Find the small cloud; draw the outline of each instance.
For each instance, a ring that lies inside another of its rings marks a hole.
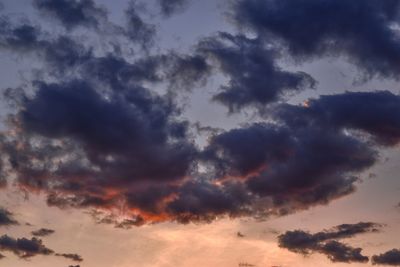
[[[237,237],[242,238],[246,236],[240,232],[237,232]]]
[[[0,236],[0,251],[9,251],[21,258],[24,259],[39,255],[51,255],[55,252],[45,246],[40,239],[34,238],[30,239],[24,238],[18,238],[16,239],[7,235]]]
[[[30,233],[34,236],[41,237],[48,236],[54,233],[55,231],[51,229],[41,228],[43,229],[35,230],[37,231],[33,231]]]
[[[393,249],[391,250],[379,255],[374,255],[372,258],[372,263],[375,265],[383,265],[400,266],[400,250],[398,249]]]
[[[7,209],[3,208],[0,207],[0,226],[5,226],[16,225],[20,224],[13,218],[13,213],[9,212]]]
[[[342,224],[327,230],[312,234],[301,230],[289,231],[283,234],[278,237],[280,247],[285,248],[293,252],[305,255],[308,255],[316,252],[324,254],[333,262],[368,262],[369,258],[361,254],[362,248],[354,248],[338,241],[338,239],[350,238],[360,234],[371,233],[378,232],[383,225],[369,222],[361,222],[356,224]]]
[[[56,256],[62,257],[72,260],[72,261],[81,262],[83,261],[83,259],[80,255],[73,253],[75,254],[69,253],[63,253],[61,254],[57,253]]]

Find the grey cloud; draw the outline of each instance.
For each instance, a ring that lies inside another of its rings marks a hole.
[[[107,11],[103,8],[97,6],[95,2],[91,0],[79,0],[81,1],[73,0],[34,0],[33,2],[35,7],[44,14],[60,22],[63,26],[69,30],[80,26],[91,27],[95,28],[99,27],[101,22],[107,15]]]
[[[182,12],[188,5],[190,0],[157,0],[161,10],[161,14],[166,17],[169,17],[176,13]]]
[[[50,255],[54,253],[53,251],[45,246],[40,239],[35,238],[29,239],[23,238],[19,238],[15,239],[6,235],[0,236],[0,251],[9,251],[21,258],[28,258],[39,255]]]
[[[32,235],[38,237],[43,237],[51,235],[56,232],[54,230],[45,228],[41,228],[41,229],[31,232]]]
[[[14,219],[13,213],[4,208],[0,208],[0,226],[4,226],[17,225],[19,224],[17,220]]]
[[[393,249],[378,255],[374,255],[371,260],[374,265],[383,265],[400,266],[400,250],[398,249]]]
[[[375,0],[357,0],[353,1],[339,0],[320,1],[316,0],[303,0],[299,1],[283,0],[234,0],[232,7],[232,18],[238,26],[249,29],[268,40],[272,39],[285,47],[294,58],[301,62],[305,60],[320,58],[326,56],[336,57],[341,56],[353,63],[369,78],[376,76],[381,77],[399,79],[400,44],[397,35],[398,20],[400,1],[396,0],[383,1]]]
[[[370,261],[367,256],[362,255],[362,248],[354,248],[336,240],[353,237],[360,234],[373,233],[378,231],[383,225],[369,222],[361,222],[356,224],[345,224],[339,225],[331,229],[312,234],[301,230],[289,231],[279,236],[278,239],[280,247],[285,248],[293,252],[305,255],[313,253],[320,253],[324,254],[333,262],[344,262],[348,263],[353,262],[359,262],[364,263]]]
[[[231,112],[238,111],[243,107],[254,106],[260,108],[283,99],[288,95],[296,93],[308,88],[313,88],[317,82],[309,75],[302,72],[291,72],[283,70],[277,64],[278,50],[268,47],[261,39],[251,39],[242,35],[233,35],[222,32],[215,36],[203,39],[198,45],[198,50],[206,56],[211,58],[219,68],[221,72],[229,78],[228,82],[220,88],[220,92],[214,96],[214,100],[221,103],[229,108]]]

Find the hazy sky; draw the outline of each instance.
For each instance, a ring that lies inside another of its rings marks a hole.
[[[1,90],[0,183],[0,267],[133,267],[178,267],[283,266],[287,267],[367,265],[400,266],[400,183],[399,179],[400,101],[398,82],[400,75],[400,0],[135,0],[0,0],[0,86]]]

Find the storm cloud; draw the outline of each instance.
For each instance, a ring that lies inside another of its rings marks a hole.
[[[396,0],[383,1],[375,0],[358,0],[354,1],[338,0],[329,0],[325,1],[313,0],[292,1],[288,0],[235,0],[232,6],[232,19],[238,26],[251,30],[267,40],[272,39],[284,46],[294,58],[300,61],[320,58],[326,56],[341,56],[353,63],[368,77],[381,77],[399,79],[400,43],[398,37],[398,18],[400,1]]]
[[[261,197],[272,198],[275,207],[272,211],[283,214],[318,204],[325,204],[336,198],[352,193],[355,189],[357,179],[354,175],[372,166],[377,159],[376,152],[367,145],[353,137],[347,136],[342,133],[333,133],[317,127],[300,128],[296,130],[267,124],[256,124],[245,128],[232,130],[215,137],[206,151],[207,158],[212,165],[219,177],[235,177],[245,183],[249,191]],[[319,156],[323,151],[324,157]]]
[[[306,105],[280,105],[272,115],[276,122],[252,124],[214,135],[203,150],[196,148],[187,134],[188,124],[175,119],[175,114],[179,114],[168,100],[150,93],[143,87],[133,87],[103,95],[95,90],[90,84],[82,81],[73,81],[59,84],[35,83],[37,90],[34,96],[25,98],[20,111],[15,118],[22,130],[22,136],[16,136],[17,140],[24,140],[17,151],[10,142],[3,143],[4,149],[10,156],[10,163],[16,172],[19,183],[29,190],[42,190],[48,193],[48,204],[63,207],[92,207],[110,209],[116,208],[124,202],[135,218],[124,221],[113,220],[117,227],[124,228],[153,221],[176,220],[184,223],[192,221],[210,221],[221,216],[259,216],[284,215],[316,205],[325,204],[355,191],[358,175],[372,166],[379,160],[379,147],[396,145],[399,139],[398,120],[398,96],[387,92],[349,93],[309,100]],[[342,224],[334,238],[349,234],[358,229]],[[200,163],[207,167],[207,174],[198,174],[195,166]],[[362,105],[348,104],[362,102],[369,106],[365,113]],[[375,98],[382,100],[377,102],[367,100]]]

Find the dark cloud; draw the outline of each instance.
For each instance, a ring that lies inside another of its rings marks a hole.
[[[379,232],[379,231],[382,226],[383,225],[375,223],[369,222],[360,222],[356,224],[342,224],[335,227],[327,231],[316,234],[316,235],[319,240],[338,239],[354,237],[355,235],[367,233],[372,233]]]
[[[55,232],[54,230],[45,228],[41,228],[41,229],[34,231],[31,232],[32,235],[38,237],[43,237],[51,235]]]
[[[284,122],[294,127],[299,127],[307,125],[320,125],[325,128],[340,129],[358,130],[370,135],[379,143],[383,145],[392,145],[397,144],[400,140],[400,110],[399,106],[400,102],[400,97],[388,91],[378,91],[374,92],[348,92],[336,95],[322,96],[318,99],[313,99],[306,102],[306,107],[285,105],[277,110],[277,112]]]
[[[104,217],[101,222],[114,224],[118,227],[127,229],[150,222],[174,220],[184,223],[195,221],[209,221],[221,217],[284,215],[319,204],[326,204],[335,199],[354,192],[359,174],[373,165],[379,159],[377,150],[382,144],[390,146],[396,144],[397,132],[396,125],[398,96],[386,92],[348,93],[311,100],[304,106],[280,105],[270,114],[277,121],[269,123],[258,123],[220,133],[215,133],[203,151],[198,151],[187,136],[187,123],[181,123],[174,118],[180,112],[173,108],[168,99],[154,95],[142,87],[123,86],[119,89],[102,92],[95,90],[91,84],[83,81],[74,81],[58,84],[36,83],[37,92],[32,96],[23,98],[21,109],[15,119],[22,135],[14,137],[21,142],[17,151],[12,140],[3,143],[4,149],[10,156],[10,162],[17,175],[19,183],[29,190],[45,190],[48,194],[48,204],[64,208],[71,207],[113,209],[124,203],[125,208],[132,217],[122,221]],[[361,232],[364,226],[340,225],[335,233],[326,233],[330,239]],[[206,168],[206,174],[198,175],[195,165],[201,162]],[[344,99],[349,99],[350,103],[366,103],[368,110],[362,105],[351,105]],[[381,101],[376,102],[367,100],[375,97]],[[389,136],[390,142],[383,142]]]
[[[184,176],[189,166],[191,158],[195,152],[191,144],[179,136],[175,136],[174,129],[180,126],[179,122],[170,121],[170,117],[174,111],[171,105],[163,99],[152,95],[143,88],[133,88],[122,95],[101,96],[87,83],[80,81],[75,81],[64,84],[55,84],[37,83],[38,90],[34,98],[27,100],[24,110],[20,114],[20,119],[24,129],[29,132],[50,138],[71,138],[79,142],[92,163],[105,170],[115,171],[129,180],[136,179],[174,180]],[[177,141],[169,144],[169,139]]]
[[[251,214],[251,196],[241,184],[237,183],[226,183],[221,185],[217,185],[206,182],[201,183],[189,182],[180,188],[176,198],[168,204],[166,208],[169,213],[180,223],[201,222],[210,222],[219,217],[225,216],[236,217]]]
[[[42,255],[54,255],[59,257],[63,257],[69,259],[73,261],[80,262],[84,260],[80,255],[76,254],[66,253],[54,253],[54,251],[48,248],[43,244],[42,240],[35,237],[31,239],[23,238],[18,238],[16,239],[7,235],[0,236],[0,251],[8,251],[13,253],[22,259],[27,259],[35,256]],[[47,229],[42,229],[38,231],[37,230],[37,234],[31,233],[37,236],[46,236],[55,231]],[[0,258],[5,257],[0,254]]]
[[[297,253],[305,254],[309,254],[311,250],[315,250],[319,245],[319,243],[337,239],[350,238],[355,236],[359,234],[372,233],[379,231],[379,227],[383,227],[379,224],[368,222],[361,222],[356,224],[345,224],[339,225],[331,229],[320,232],[313,234],[304,231],[298,230],[293,231],[289,231],[279,236],[279,242],[281,246],[290,250]]]
[[[151,82],[156,82],[162,79],[157,73],[162,60],[157,57],[151,57],[137,60],[136,62],[131,63],[116,55],[109,54],[102,57],[93,57],[85,61],[79,68],[85,75],[93,80],[98,82],[99,86],[107,85],[114,90],[124,90],[127,84],[139,84],[144,81]]]
[[[38,39],[41,32],[39,27],[26,22],[12,22],[8,16],[0,16],[0,47],[14,50],[18,52],[22,52],[27,51],[34,49],[38,46]]]
[[[275,207],[274,211],[284,214],[293,210],[304,208],[317,204],[323,204],[354,191],[354,184],[357,180],[353,175],[373,165],[376,160],[376,152],[367,145],[353,137],[337,132],[332,132],[316,127],[290,128],[266,124],[256,124],[240,129],[235,129],[217,136],[212,140],[210,145],[205,152],[205,157],[213,165],[218,177],[236,177],[246,183],[250,191],[260,196],[272,198]]]
[[[112,221],[117,227],[124,228],[141,225],[147,221],[177,220],[184,223],[192,221],[210,221],[220,216],[271,215],[283,215],[315,205],[328,203],[333,200],[354,192],[358,174],[372,166],[378,159],[377,148],[382,144],[393,145],[397,137],[396,120],[398,96],[386,92],[348,93],[311,100],[304,106],[280,105],[273,114],[279,123],[260,123],[216,134],[201,154],[187,141],[187,137],[172,119],[174,111],[162,98],[153,97],[143,88],[132,88],[131,95],[125,92],[102,96],[87,83],[76,81],[70,83],[60,84],[37,83],[37,93],[31,98],[27,98],[17,119],[25,135],[42,140],[33,147],[31,143],[24,143],[24,155],[11,149],[20,184],[29,187],[48,191],[48,204],[63,207],[93,207],[108,208],[115,207],[123,200],[136,217],[122,221]],[[207,165],[208,178],[199,176],[192,172],[192,166],[199,160]],[[357,133],[353,134],[350,130],[365,131],[375,140],[379,140],[378,146],[372,146],[370,141]],[[363,111],[363,105],[348,105],[346,99],[352,103],[361,102],[368,104],[368,111],[379,119],[376,124],[370,114]],[[358,230],[343,224],[335,235],[350,233]],[[43,163],[35,166],[31,164],[33,158]],[[153,155],[168,155],[168,158],[158,158]],[[371,100],[375,95],[380,101],[376,103]],[[382,142],[389,135],[391,142]],[[388,117],[389,111],[393,112],[392,117]],[[69,158],[60,161],[56,158]],[[165,142],[171,138],[173,143]]]
[[[161,14],[166,17],[169,17],[174,14],[182,11],[186,8],[189,3],[189,0],[158,0],[161,10]]]
[[[400,250],[398,249],[393,249],[391,250],[386,252],[382,254],[376,255],[374,255],[371,259],[373,264],[376,265],[383,265],[400,266]]]
[[[140,44],[143,48],[147,48],[153,44],[156,33],[156,26],[143,21],[142,15],[144,8],[136,1],[130,1],[127,10],[125,11],[127,23],[124,27],[114,24],[108,20],[108,13],[106,9],[98,5],[92,0],[34,0],[34,6],[44,14],[49,16],[58,21],[67,29],[70,30],[79,27],[86,27],[95,29],[104,35],[124,36],[130,40]]]
[[[145,22],[142,17],[140,13],[141,8],[136,1],[131,1],[128,8],[125,12],[127,19],[127,23],[125,35],[132,41],[140,43],[144,48],[148,48],[150,46],[154,44],[154,40],[156,33],[156,29],[155,25]]]
[[[16,138],[22,140],[24,153],[16,150],[15,143],[8,138],[4,142],[4,151],[8,151],[12,168],[17,169],[19,182],[29,190],[48,190],[47,204],[61,207],[112,207],[122,200],[132,204],[131,208],[143,205],[138,202],[133,204],[129,199],[142,199],[134,196],[149,192],[148,188],[162,188],[164,183],[173,183],[184,178],[191,170],[197,151],[187,134],[189,124],[176,118],[181,114],[170,95],[160,96],[143,86],[144,82],[156,83],[165,79],[172,89],[183,88],[189,90],[192,85],[205,79],[209,67],[202,57],[181,55],[173,52],[164,55],[148,56],[131,61],[115,53],[107,53],[101,56],[95,56],[90,49],[83,46],[75,40],[65,36],[53,39],[42,39],[42,32],[38,29],[32,45],[21,42],[25,50],[36,54],[45,61],[49,73],[53,73],[55,79],[64,80],[58,83],[34,82],[35,93],[29,97],[23,92],[11,89],[6,91],[6,98],[16,102],[21,111],[12,121],[24,128],[22,135]],[[142,225],[144,220],[139,216],[134,216],[140,220],[132,219],[116,223],[117,227],[128,228],[133,225]],[[70,81],[63,81],[71,76],[81,78]],[[145,211],[155,213],[148,203]],[[15,50],[11,44],[7,43],[9,49]],[[9,22],[10,29],[16,26]],[[110,180],[110,175],[116,178]]]
[[[40,27],[25,21],[16,23],[12,21],[7,17],[2,17],[0,22],[3,26],[0,32],[0,48],[5,50],[14,52],[18,54],[26,53],[35,55],[46,63],[50,67],[48,71],[52,73],[66,73],[71,72],[72,68],[82,64],[92,57],[92,50],[77,42],[73,39],[65,35],[48,37],[48,33],[42,31]]]
[[[362,248],[354,248],[337,241],[338,239],[349,238],[361,234],[377,232],[382,225],[369,222],[361,222],[356,224],[345,224],[339,225],[331,229],[313,234],[299,230],[289,231],[283,234],[278,237],[280,247],[285,248],[293,252],[305,255],[317,252],[327,255],[330,260],[334,262],[368,262],[369,258],[361,254]]]
[[[90,0],[34,0],[33,2],[35,7],[45,15],[49,16],[60,22],[63,26],[69,30],[80,26],[96,28],[100,26],[101,21],[107,17],[107,13],[105,9],[100,7],[96,5],[94,1]]]
[[[291,72],[283,70],[277,65],[276,60],[279,54],[275,49],[267,47],[260,39],[253,39],[240,35],[233,35],[226,33],[221,33],[216,36],[207,38],[201,41],[198,46],[199,51],[212,59],[219,67],[220,71],[228,77],[228,82],[219,89],[222,91],[214,96],[215,100],[229,107],[230,111],[237,111],[244,107],[251,106],[262,107],[268,104],[279,101],[286,96],[314,86],[316,82],[310,75],[302,72]]]
[[[81,81],[74,81],[63,84],[48,84],[41,82],[36,84],[37,90],[33,98],[27,98],[17,120],[22,123],[26,139],[23,155],[9,144],[6,148],[12,156],[10,160],[19,173],[19,182],[28,188],[49,191],[48,204],[57,206],[104,207],[116,205],[125,192],[135,192],[152,184],[162,184],[181,180],[188,174],[197,151],[192,143],[186,139],[186,124],[173,119],[176,111],[168,100],[153,95],[144,88],[136,87],[107,95],[101,95],[88,84]],[[32,159],[40,160],[40,164],[32,164]],[[43,139],[33,146],[36,138]],[[54,158],[64,158],[61,162]]]
[[[232,18],[238,26],[248,28],[269,40],[272,38],[283,44],[294,57],[300,61],[319,58],[323,56],[342,56],[358,66],[369,77],[376,76],[393,78],[398,79],[400,68],[399,62],[400,56],[400,44],[398,40],[398,18],[400,1],[396,0],[383,1],[375,0],[358,0],[354,1],[338,0],[321,1],[317,0],[303,0],[299,1],[283,0],[235,0],[233,5]]]
[[[50,255],[54,253],[53,251],[45,246],[40,239],[35,238],[29,239],[23,238],[19,238],[15,239],[6,235],[0,236],[0,251],[9,251],[21,258],[28,258],[39,255]]]
[[[162,57],[162,60],[165,78],[169,84],[169,87],[175,91],[178,89],[182,89],[188,91],[190,91],[199,86],[206,85],[207,79],[211,74],[212,68],[205,58],[199,55],[180,55],[175,53],[171,53]]]
[[[64,253],[61,254],[57,253],[58,254],[54,254],[57,256],[72,260],[72,261],[81,262],[83,261],[83,259],[80,255],[76,254]]]
[[[199,85],[203,85],[211,72],[211,67],[207,62],[205,58],[197,54],[181,54],[171,51],[164,54],[131,56],[125,56],[115,51],[106,51],[99,55],[95,55],[96,45],[89,42],[84,43],[70,35],[60,35],[54,36],[28,21],[14,22],[8,17],[4,16],[0,21],[4,26],[0,32],[0,48],[7,51],[11,51],[18,54],[24,53],[36,56],[39,60],[46,64],[46,74],[50,74],[59,80],[68,77],[87,79],[96,82],[96,86],[107,87],[113,90],[122,90],[129,85],[140,85],[144,82],[157,83],[166,82],[173,91],[180,89],[190,90]],[[151,40],[142,37],[140,33],[132,34],[133,39],[138,34],[137,41],[143,45]],[[140,20],[134,9],[127,12],[128,17],[137,16],[135,20]],[[131,28],[140,32],[140,27],[135,26]]]
[[[6,209],[0,207],[0,226],[7,226],[20,224],[13,218],[13,214],[9,211]]]
[[[369,261],[368,257],[361,254],[362,250],[361,248],[354,248],[336,241],[329,241],[323,245],[319,248],[319,252],[324,254],[333,262],[344,262],[349,263],[356,262],[365,263]]]
[[[284,104],[277,107],[267,115],[278,121],[269,124],[259,123],[228,131],[214,136],[202,154],[203,159],[221,180],[235,178],[244,182],[251,193],[271,199],[273,208],[269,211],[282,215],[318,204],[326,204],[332,200],[354,192],[358,174],[372,166],[378,159],[377,149],[383,146],[393,146],[399,142],[399,96],[384,91],[364,93],[347,93],[330,96],[323,96],[318,99],[311,100],[300,106]]]

